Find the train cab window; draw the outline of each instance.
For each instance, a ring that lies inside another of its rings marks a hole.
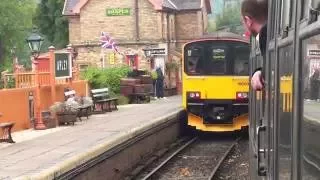
[[[248,76],[249,74],[249,57],[250,53],[249,51],[250,49],[246,46],[235,46],[234,49],[234,54],[238,54],[234,57],[234,65],[233,69],[234,75]]]
[[[209,74],[225,74],[226,72],[226,48],[218,47],[212,47],[210,48],[211,50],[211,61],[208,62],[208,70],[207,70]]]
[[[217,41],[207,41],[198,43],[190,44],[185,47],[184,55],[185,59],[185,72],[189,75],[226,75],[247,76],[249,73],[249,64],[250,48],[248,44],[243,42]]]
[[[199,47],[190,47],[187,51],[187,58],[186,65],[187,73],[193,75],[201,74],[202,72],[202,64],[203,52],[203,48]]]

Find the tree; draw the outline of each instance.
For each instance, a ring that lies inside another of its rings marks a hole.
[[[212,18],[213,19],[209,19],[208,22],[208,32],[215,32],[216,30],[216,24],[214,19]]]
[[[226,29],[231,32],[241,34],[239,33],[243,33],[243,29],[242,26],[241,21],[240,4],[238,4],[233,6],[225,8],[222,13],[217,16],[216,19],[216,31],[222,30],[226,30]]]
[[[0,66],[0,70],[6,69],[10,69],[12,64],[12,56],[11,51],[15,46],[16,50],[15,51],[20,61],[28,62],[30,53],[29,49],[25,40],[28,34],[32,28],[32,17],[36,6],[34,0],[11,0],[9,1],[1,1],[0,6]]]
[[[68,22],[66,17],[62,16],[62,12],[64,5],[64,0],[41,0],[41,1],[37,8],[35,18],[34,16],[35,23],[47,40],[48,41],[44,43],[48,45],[52,44],[57,48],[61,48],[65,47],[68,43],[69,38],[68,31]],[[44,49],[48,49],[44,46],[43,50]]]

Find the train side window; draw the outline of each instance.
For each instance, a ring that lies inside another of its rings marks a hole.
[[[271,15],[270,13],[268,18],[272,19],[271,20],[271,22],[275,22],[275,18],[279,18],[278,17],[276,14],[276,3],[272,3],[271,6],[272,7],[271,10]],[[269,24],[268,25],[268,29],[271,30],[271,35],[270,39],[274,39],[276,34],[277,34],[278,30],[276,29],[275,28],[275,23],[271,23]]]
[[[307,17],[308,11],[308,5],[310,0],[300,0],[302,1],[301,5],[303,5],[299,8],[301,8],[301,13],[300,20],[302,20]]]
[[[301,165],[302,169],[302,179],[319,179],[320,175],[320,145],[319,141],[320,133],[320,35],[317,35],[303,41],[302,46],[302,59],[304,67],[303,70],[304,87],[303,110],[302,128],[301,147],[302,151],[301,155],[302,163]]]
[[[320,6],[320,0],[311,0],[309,8],[309,12],[308,12],[309,14],[308,23],[312,23],[318,20],[318,17],[320,13],[319,14]]]
[[[290,19],[289,26],[291,28],[293,28],[295,21],[295,15],[294,17],[295,13],[294,6],[296,2],[296,0],[291,0],[290,3],[290,8],[289,6],[290,10],[289,8],[290,15]]]
[[[290,9],[291,5],[290,0],[282,0],[281,3],[281,26],[279,27],[281,31],[280,33],[284,35],[284,36],[288,36],[287,35],[289,29],[290,23]]]
[[[280,88],[280,92],[278,104],[279,116],[278,115],[279,120],[277,124],[279,130],[278,143],[278,157],[279,179],[289,179],[292,173],[290,166],[292,162],[292,131],[291,133],[293,118],[292,114],[293,90],[292,91],[293,84],[292,77],[294,68],[293,64],[294,64],[292,56],[293,47],[291,45],[279,48],[279,64]]]

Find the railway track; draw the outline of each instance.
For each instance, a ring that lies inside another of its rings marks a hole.
[[[188,140],[175,150],[166,155],[166,157],[159,160],[155,165],[151,165],[147,168],[145,168],[145,171],[132,179],[140,179],[144,180],[157,179],[164,179],[168,180],[173,179],[179,179],[212,180],[220,166],[228,156],[234,147],[239,141],[242,138],[240,137],[236,139],[231,137],[209,138],[203,138],[195,137]]]

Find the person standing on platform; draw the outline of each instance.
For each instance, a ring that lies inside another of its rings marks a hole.
[[[157,74],[156,85],[156,97],[159,98],[163,98],[164,96],[164,75],[162,71],[162,69],[159,65],[156,69]]]

